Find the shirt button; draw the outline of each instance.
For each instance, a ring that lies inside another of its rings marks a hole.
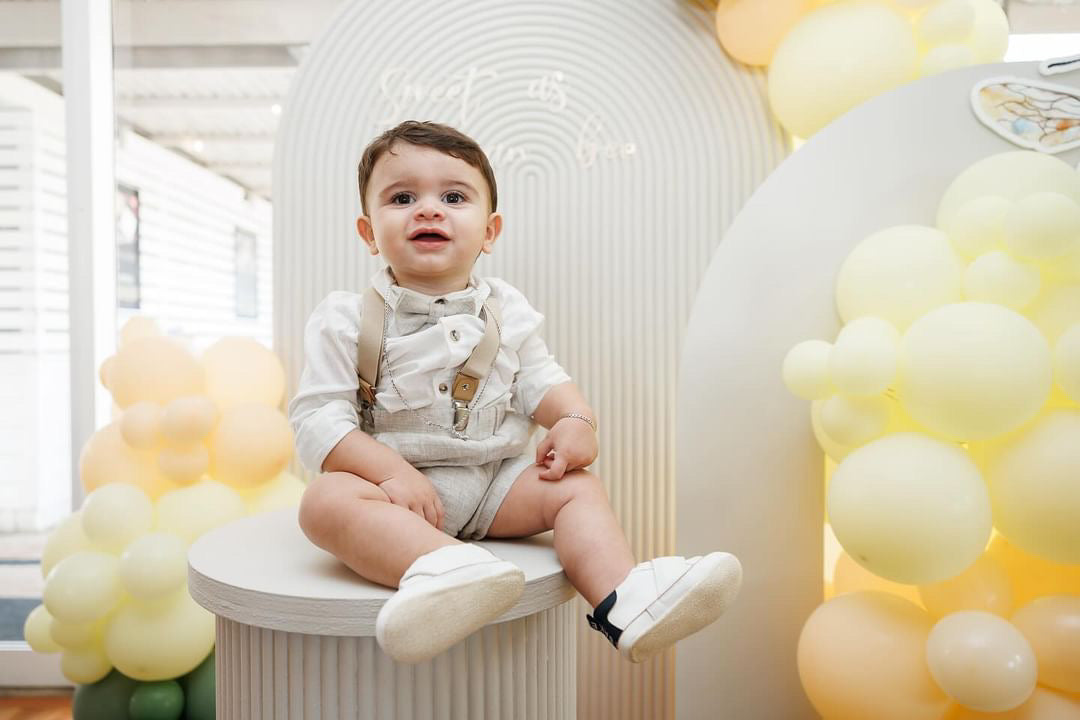
[[[446,393],[448,390],[448,385],[445,383],[440,383],[438,387],[439,391],[442,393]]]
[[[460,337],[460,336],[457,330],[455,329],[456,330],[451,330],[450,334],[450,338],[454,341],[458,341]]]

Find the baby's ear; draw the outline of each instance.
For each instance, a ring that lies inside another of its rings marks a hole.
[[[485,234],[485,238],[481,250],[483,252],[489,254],[493,252],[493,247],[502,229],[502,216],[498,213],[491,213],[488,219]]]
[[[373,228],[369,216],[361,216],[357,218],[356,225],[358,234],[360,235],[372,255],[378,255],[378,249],[375,241]]]

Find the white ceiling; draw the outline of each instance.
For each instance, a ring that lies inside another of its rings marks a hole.
[[[253,193],[270,198],[273,141],[281,106],[298,63],[309,45],[344,0],[113,0],[116,104],[120,123],[236,181]],[[60,0],[0,0],[0,72],[15,71],[61,91],[60,47],[61,27]],[[1006,5],[1014,33],[1080,32],[1080,2],[1076,0],[1041,2],[1010,1]]]

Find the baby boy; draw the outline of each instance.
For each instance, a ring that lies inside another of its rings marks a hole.
[[[305,330],[305,366],[289,412],[301,461],[317,475],[303,495],[298,521],[307,537],[368,580],[399,589],[378,614],[375,636],[383,649],[399,662],[419,662],[435,656],[514,606],[524,587],[524,573],[471,540],[523,537],[554,529],[554,549],[571,583],[595,609],[588,619],[628,659],[638,663],[717,619],[738,592],[742,571],[734,555],[718,552],[694,558],[662,557],[637,565],[609,502],[602,481],[586,469],[597,457],[596,414],[549,352],[540,332],[543,318],[517,289],[500,279],[475,277],[472,270],[480,254],[492,252],[503,226],[493,172],[480,146],[457,130],[437,123],[409,121],[382,134],[365,149],[358,169],[362,214],[355,225],[366,246],[386,264],[363,293],[333,291],[312,312]],[[549,431],[533,453],[529,441],[536,423]]]

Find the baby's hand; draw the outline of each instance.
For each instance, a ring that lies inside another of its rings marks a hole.
[[[566,472],[586,467],[597,458],[598,448],[596,433],[589,424],[578,418],[563,418],[554,424],[537,449],[537,465],[544,465],[548,468],[540,472],[539,477],[545,480],[560,480]]]
[[[403,463],[402,467],[392,475],[384,479],[378,486],[388,495],[392,503],[406,508],[422,517],[435,527],[441,530],[443,526],[444,508],[430,480],[419,471],[407,463]]]

